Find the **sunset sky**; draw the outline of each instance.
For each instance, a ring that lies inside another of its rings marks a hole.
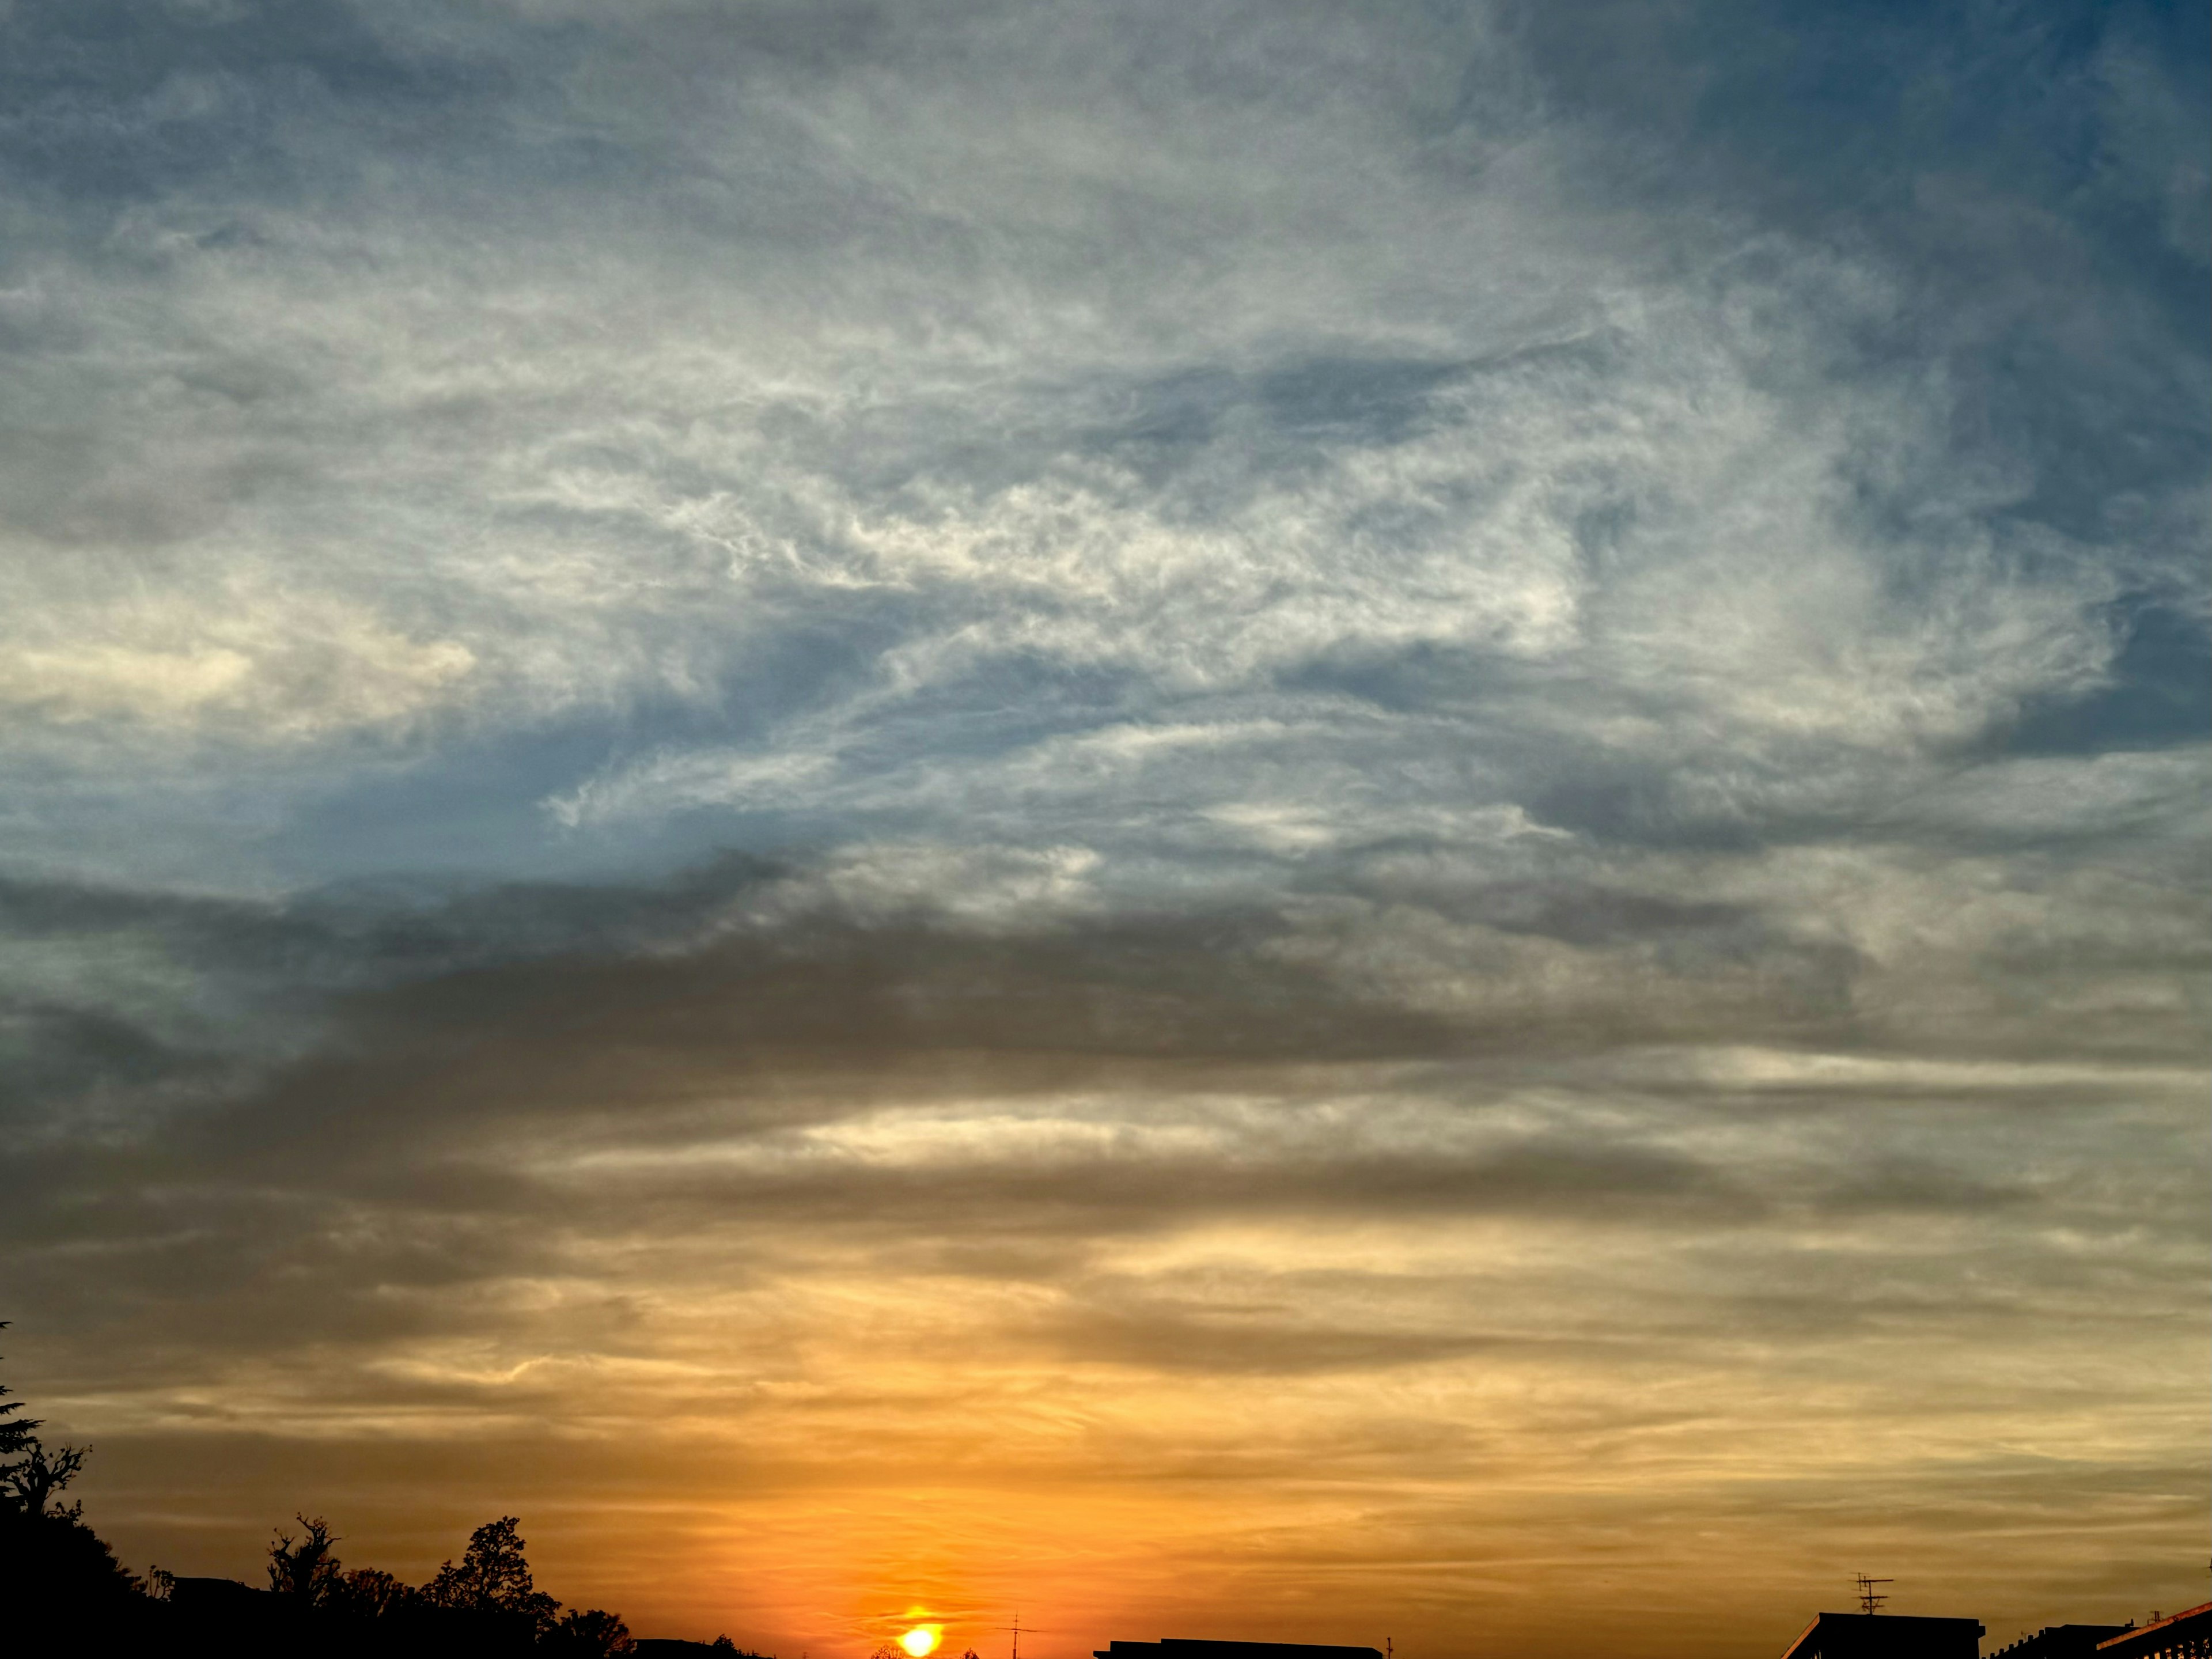
[[[424,1577],[483,1520],[519,1515],[541,1587],[659,1634],[851,1659],[920,1621],[988,1658],[1062,1659],[1168,1635],[1393,1644],[1401,1656],[1773,1656],[1861,1571],[1894,1578],[1893,1611],[1982,1618],[1992,1637],[2205,1601],[2208,1552],[2212,390],[2212,36],[2198,4],[1540,0],[7,0],[0,5],[0,1376],[93,1462],[73,1496],[131,1565],[258,1580],[272,1527],[323,1514],[346,1561]]]

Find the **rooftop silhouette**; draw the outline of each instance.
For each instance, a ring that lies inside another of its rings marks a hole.
[[[1863,1613],[1820,1612],[1784,1655],[1782,1659],[1977,1659],[1984,1626],[1974,1619],[1921,1617]]]

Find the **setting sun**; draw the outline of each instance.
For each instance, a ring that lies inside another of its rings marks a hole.
[[[937,1626],[921,1626],[908,1630],[899,1639],[900,1644],[913,1659],[922,1659],[936,1647],[939,1639],[939,1630]]]

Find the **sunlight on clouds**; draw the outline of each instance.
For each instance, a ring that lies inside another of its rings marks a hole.
[[[864,685],[785,722],[761,754],[671,751],[621,766],[549,799],[547,810],[570,824],[723,803],[750,808],[814,798],[936,811],[921,774],[888,769],[870,740],[891,722],[1021,661],[1136,674],[1167,718],[1141,726],[1123,720],[1006,755],[954,757],[981,787],[1066,788],[1080,774],[1087,745],[1193,728],[1187,710],[1203,696],[1281,697],[1280,679],[1322,662],[1445,650],[1556,666],[1574,675],[1588,730],[1607,720],[1686,769],[1684,790],[1778,787],[1723,773],[1717,740],[1739,745],[1738,763],[1783,767],[1792,749],[1815,741],[1898,757],[1960,739],[2009,714],[2028,692],[2094,684],[2112,647],[2086,613],[2108,592],[2077,558],[2051,562],[2034,584],[1954,507],[1935,513],[1905,551],[1864,538],[1850,503],[1885,449],[1939,422],[1920,386],[1835,385],[1813,371],[1824,346],[1808,319],[1753,346],[1686,294],[1622,312],[1606,330],[1478,365],[1442,365],[1419,428],[1384,447],[1317,446],[1283,482],[1237,477],[1250,462],[1223,453],[1224,512],[1197,515],[1182,482],[1163,489],[1104,455],[1039,457],[1046,477],[988,493],[910,483],[894,514],[759,447],[757,482],[668,505],[720,546],[792,547],[778,496],[808,500],[812,553],[730,567],[739,591],[772,580],[781,591],[892,589],[946,617],[884,649]],[[1272,730],[1243,713],[1215,725],[1209,743]],[[625,487],[653,495],[649,471],[635,471]],[[823,407],[831,428],[860,415]]]
[[[1430,1563],[1486,1572],[1562,1570],[1613,1522],[1638,1534],[1645,1571],[1674,1571],[1682,1533],[1741,1528],[1743,1510],[1787,1506],[1795,1536],[1746,1540],[1731,1570],[1788,1577],[1808,1536],[1845,1543],[1856,1521],[1819,1493],[1861,1492],[1869,1504],[1940,1502],[1942,1471],[1972,1486],[2154,1463],[2188,1412],[2178,1394],[2125,1413],[2086,1408],[2087,1394],[2166,1358],[2147,1332],[2073,1350],[2054,1334],[2026,1347],[2012,1320],[1959,1314],[1919,1279],[1945,1246],[1896,1219],[1802,1235],[1774,1262],[1765,1243],[1623,1225],[1595,1237],[1583,1219],[1200,1224],[1123,1241],[1059,1287],[995,1280],[825,1233],[769,1238],[737,1212],[683,1238],[605,1240],[576,1258],[578,1291],[621,1305],[623,1326],[586,1352],[560,1337],[582,1310],[544,1284],[506,1294],[514,1336],[393,1343],[365,1380],[316,1369],[230,1374],[220,1396],[279,1434],[372,1436],[404,1461],[418,1444],[498,1446],[535,1420],[557,1421],[563,1492],[594,1492],[627,1512],[617,1553],[647,1541],[692,1565],[691,1582],[659,1587],[671,1613],[711,1607],[697,1576],[719,1563],[759,1613],[828,1643],[860,1562],[939,1574],[981,1599],[1046,1598],[1076,1620],[1126,1618],[1135,1603],[1177,1618],[1230,1586],[1302,1600],[1296,1575],[1370,1539],[1376,1571],[1415,1605]],[[1710,1304],[1717,1258],[1757,1297],[1764,1275],[1832,1276],[1841,1255],[1893,1281],[1873,1328],[1714,1333]],[[574,1571],[599,1541],[549,1532],[548,1563]],[[1992,1394],[1991,1364],[2016,1375]]]
[[[922,909],[958,926],[1027,927],[1045,921],[1096,912],[1100,903],[1092,879],[1102,860],[1096,850],[1079,845],[1028,847],[881,842],[852,847],[813,870],[769,887],[748,910],[761,923],[771,926],[826,909],[865,918]]]
[[[414,719],[456,698],[477,664],[469,647],[455,640],[419,641],[398,632],[372,613],[327,596],[291,594],[248,587],[218,606],[193,597],[164,602],[138,592],[94,614],[47,607],[17,613],[13,639],[0,639],[0,703],[22,716],[64,724],[106,723],[264,742],[299,742],[349,729],[381,726]]]

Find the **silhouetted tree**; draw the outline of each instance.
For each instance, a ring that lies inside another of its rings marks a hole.
[[[82,1468],[90,1448],[61,1447],[51,1453],[33,1436],[24,1454],[0,1474],[0,1493],[24,1514],[35,1516],[46,1512],[52,1495],[68,1486]],[[81,1512],[81,1506],[68,1512],[73,1518]]]
[[[713,1650],[728,1652],[733,1654],[737,1652],[735,1644],[725,1634],[719,1634],[709,1646]]]
[[[421,1600],[421,1593],[388,1572],[380,1569],[364,1568],[339,1572],[328,1594],[326,1605],[341,1614],[356,1620],[372,1620],[392,1617]]]
[[[556,1598],[537,1589],[525,1555],[525,1541],[518,1535],[519,1517],[505,1516],[475,1528],[459,1566],[447,1560],[423,1589],[424,1598],[434,1607],[507,1614],[528,1622],[534,1632],[541,1635],[551,1627],[560,1606]]]
[[[483,1658],[534,1651],[579,1659],[613,1659],[636,1650],[624,1620],[604,1608],[562,1611],[556,1599],[536,1588],[514,1516],[475,1528],[459,1564],[448,1560],[420,1590],[374,1567],[344,1571],[334,1548],[339,1540],[322,1516],[295,1516],[301,1534],[276,1531],[269,1548],[267,1597],[237,1585],[210,1585],[184,1601],[172,1576],[155,1569],[155,1594],[149,1595],[81,1517],[81,1505],[60,1510],[52,1500],[83,1468],[88,1449],[64,1447],[50,1452],[38,1438],[39,1420],[21,1416],[21,1401],[0,1399],[0,1609],[7,1641],[32,1640],[55,1652],[196,1651],[209,1644],[241,1655],[298,1651],[347,1659],[404,1654],[410,1659]],[[717,1648],[737,1651],[725,1637]]]
[[[20,1416],[21,1401],[0,1401],[0,1609],[5,1609],[3,1644],[28,1642],[52,1644],[55,1651],[93,1651],[125,1645],[135,1638],[135,1620],[149,1607],[138,1581],[117,1561],[110,1547],[82,1522],[81,1506],[49,1507],[52,1494],[67,1486],[84,1464],[85,1448],[65,1448],[49,1453],[36,1434],[40,1421]]]
[[[604,1659],[635,1651],[635,1646],[625,1622],[617,1615],[600,1609],[568,1611],[540,1641],[541,1650],[582,1659]]]
[[[295,1515],[295,1519],[305,1529],[305,1536],[295,1540],[291,1534],[276,1532],[270,1547],[267,1571],[271,1590],[303,1606],[319,1607],[329,1601],[339,1582],[341,1563],[332,1552],[337,1540],[322,1518]]]
[[[10,1605],[15,1591],[54,1607],[88,1612],[143,1597],[142,1583],[115,1559],[111,1547],[73,1511],[50,1511],[38,1516],[13,1511],[0,1524],[0,1606]]]
[[[0,1399],[0,1506],[33,1518],[46,1515],[53,1495],[67,1486],[82,1468],[90,1448],[64,1446],[48,1451],[36,1433],[43,1420],[15,1416],[24,1402]],[[67,1519],[76,1520],[81,1514],[81,1506],[65,1512]],[[0,1397],[12,1392],[0,1384]],[[0,1322],[0,1330],[7,1328],[8,1322]]]
[[[6,1398],[12,1391],[0,1383],[0,1478],[11,1477],[19,1461],[37,1442],[35,1431],[42,1425],[42,1420],[13,1416],[22,1408],[23,1401]],[[0,1331],[8,1328],[9,1322],[0,1321]]]

